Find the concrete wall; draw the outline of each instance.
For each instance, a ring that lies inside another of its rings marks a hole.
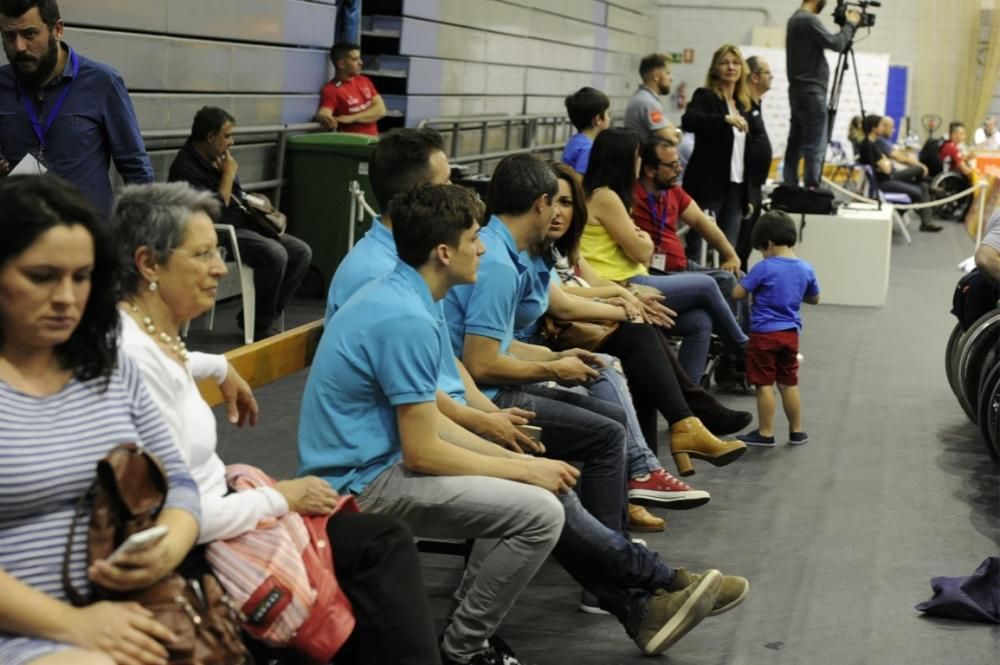
[[[636,65],[643,54],[655,50],[657,22],[654,3],[644,0],[405,0],[400,53],[410,58],[407,123],[413,125],[426,117],[504,113],[564,113],[563,97],[586,84],[602,89],[613,99],[613,109],[622,112],[627,98],[637,82]]]

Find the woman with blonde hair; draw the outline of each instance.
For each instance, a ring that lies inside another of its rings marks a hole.
[[[683,130],[695,134],[695,147],[684,174],[684,188],[704,210],[712,212],[730,243],[735,246],[749,200],[747,180],[745,176],[747,143],[752,100],[747,81],[748,69],[738,47],[725,43],[714,53],[703,87],[696,90],[682,118]],[[697,261],[700,255],[701,238],[689,233],[686,250],[689,259]]]

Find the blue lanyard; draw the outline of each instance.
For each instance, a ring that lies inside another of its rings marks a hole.
[[[658,214],[657,205],[658,197],[654,197],[654,193],[647,193],[647,201],[649,208],[651,217],[656,223],[656,231],[654,252],[659,250],[662,234],[668,223],[668,209],[663,211],[662,217]]]
[[[72,80],[62,91],[54,103],[43,128],[37,111],[27,93],[23,90],[18,81],[18,87],[20,91],[23,105],[28,115],[41,149],[45,148],[45,138],[64,104],[69,94],[72,83],[76,80],[79,69],[78,55],[71,49],[70,54],[72,70]]]

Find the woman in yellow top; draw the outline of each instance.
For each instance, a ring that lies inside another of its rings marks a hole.
[[[685,371],[693,381],[698,382],[703,374],[713,328],[731,350],[744,346],[748,339],[739,326],[714,279],[706,274],[689,272],[650,276],[648,267],[654,251],[654,244],[649,234],[637,227],[630,216],[633,189],[639,173],[639,135],[631,130],[607,129],[595,139],[588,170],[583,179],[588,215],[580,249],[587,261],[603,278],[625,284],[639,284],[654,287],[666,297],[665,304],[679,315],[671,332],[682,337],[679,359]]]

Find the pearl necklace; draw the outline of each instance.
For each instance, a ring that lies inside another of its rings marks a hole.
[[[130,303],[131,310],[136,313],[142,315],[141,323],[147,333],[151,336],[158,339],[162,342],[181,360],[186,364],[189,359],[189,353],[183,340],[180,335],[173,337],[165,332],[161,331],[157,334],[157,329],[152,319],[149,315],[144,313],[136,303]]]

